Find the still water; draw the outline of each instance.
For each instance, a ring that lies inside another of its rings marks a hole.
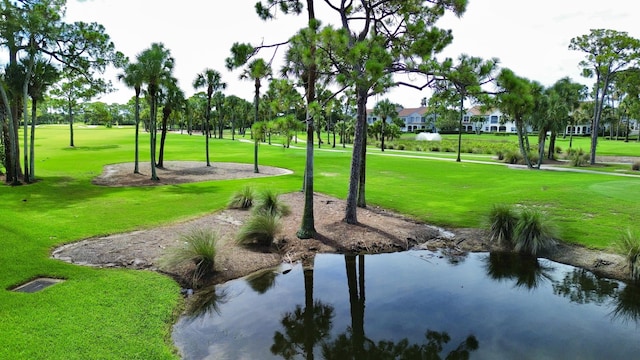
[[[277,269],[226,283],[202,292],[190,314],[182,317],[174,327],[173,338],[185,359],[465,359],[637,359],[640,355],[640,290],[635,286],[597,276],[585,270],[549,261],[502,253],[472,253],[459,256],[427,251],[409,251],[400,253],[358,256],[322,254],[316,256],[313,269],[305,269],[300,265],[284,265]]]

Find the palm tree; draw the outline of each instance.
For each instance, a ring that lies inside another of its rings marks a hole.
[[[196,89],[207,87],[207,107],[205,113],[205,119],[206,123],[204,131],[205,133],[205,138],[206,166],[210,166],[209,151],[210,122],[211,112],[211,102],[214,91],[220,90],[226,88],[226,83],[221,81],[221,76],[219,72],[210,68],[206,68],[202,73],[196,75],[192,85]]]
[[[118,79],[124,82],[126,86],[134,89],[135,93],[135,108],[134,112],[135,122],[135,152],[134,173],[139,175],[139,132],[140,110],[140,95],[142,90],[143,78],[143,72],[139,63],[129,63],[125,68],[123,73],[118,75]]]
[[[249,79],[254,81],[255,94],[254,101],[254,122],[258,121],[261,80],[272,75],[272,71],[269,63],[265,62],[264,59],[254,59],[247,67],[240,76],[240,79]],[[254,136],[254,173],[259,173],[258,162],[258,144],[259,140]]]
[[[147,84],[147,92],[150,98],[150,123],[149,127],[150,133],[150,149],[151,157],[150,161],[151,167],[151,179],[157,181],[159,179],[156,173],[155,159],[156,145],[156,138],[157,100],[158,94],[163,80],[171,77],[171,73],[174,65],[174,60],[171,56],[169,50],[165,48],[162,43],[153,43],[150,48],[140,53],[137,57],[142,73],[143,82]]]
[[[385,99],[380,102],[374,107],[374,114],[380,117],[381,121],[381,151],[384,151],[385,147],[384,143],[385,133],[385,129],[386,119],[388,118],[392,119],[398,116],[398,113],[395,104],[391,103],[388,99]]]
[[[163,168],[164,148],[168,126],[168,119],[175,110],[179,110],[183,108],[186,100],[183,92],[177,85],[177,79],[171,77],[171,78],[165,80],[163,86],[164,94],[162,122],[162,128],[159,153],[157,165],[158,168]]]
[[[36,59],[33,67],[29,85],[28,93],[32,100],[30,139],[30,153],[29,158],[30,162],[29,167],[29,181],[35,181],[35,163],[34,159],[35,153],[35,147],[34,143],[35,139],[35,129],[37,102],[44,99],[44,94],[49,86],[50,86],[58,80],[60,76],[60,72],[52,65],[42,59]]]

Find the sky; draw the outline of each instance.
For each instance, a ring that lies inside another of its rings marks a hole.
[[[305,25],[306,14],[298,17],[281,15],[274,21],[264,22],[257,17],[254,10],[255,0],[212,1],[205,0],[68,0],[66,21],[98,22],[105,27],[117,49],[132,59],[155,42],[162,42],[175,59],[174,73],[186,95],[191,96],[195,91],[191,85],[195,75],[207,68],[217,69],[227,84],[226,95],[235,95],[251,101],[253,95],[253,83],[239,79],[241,70],[230,72],[225,68],[224,62],[234,42],[262,43],[266,44],[284,41]],[[462,53],[487,59],[497,57],[501,67],[512,69],[516,74],[549,86],[565,76],[591,87],[593,80],[582,78],[579,63],[585,57],[584,53],[567,49],[571,38],[587,34],[593,29],[603,28],[627,32],[631,37],[640,38],[640,23],[634,15],[633,0],[470,0],[466,12],[460,19],[448,14],[437,23],[439,27],[453,30],[454,41],[437,58],[449,57],[456,58]],[[390,92],[370,100],[370,104],[386,98],[405,107],[418,107],[422,98],[431,94],[426,90],[420,91],[408,88],[395,88]],[[112,81],[118,90],[95,100],[124,103],[130,99],[134,92],[116,79],[117,72],[114,68],[104,75]],[[330,13],[324,1],[316,1],[316,9],[320,18],[328,22]],[[281,48],[275,56],[276,69],[285,51]],[[404,82],[415,79],[400,77]],[[271,58],[270,54],[265,53],[265,58]]]

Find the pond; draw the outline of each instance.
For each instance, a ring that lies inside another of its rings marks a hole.
[[[200,293],[191,312],[179,319],[173,330],[173,339],[185,359],[462,359],[636,359],[640,351],[640,289],[634,285],[599,277],[588,271],[559,263],[507,253],[473,253],[460,255],[420,250],[388,254],[352,256],[324,254],[316,255],[313,268],[304,268],[300,265],[288,265],[216,286]]]

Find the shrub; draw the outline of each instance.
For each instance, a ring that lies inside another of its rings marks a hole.
[[[633,281],[638,282],[640,281],[640,263],[637,261],[640,260],[640,235],[628,229],[613,243],[613,245],[615,250],[625,256],[630,270],[630,277]]]
[[[236,240],[238,244],[245,245],[256,243],[257,245],[270,246],[273,242],[274,238],[281,228],[280,216],[270,212],[257,212],[252,215],[239,230]]]
[[[405,150],[405,145],[403,144],[398,144],[397,147],[398,150]]]
[[[519,152],[515,151],[509,151],[504,154],[504,158],[503,161],[508,164],[517,164],[523,161],[523,157],[522,156]]]
[[[565,156],[566,159],[569,159],[579,151],[583,151],[581,150],[582,149],[578,150],[574,148],[569,148],[566,153]]]
[[[573,150],[568,152],[568,157],[570,161],[571,166],[578,167],[584,166],[589,160],[589,156],[585,154],[583,150],[581,149],[576,150],[572,149],[569,150]]]
[[[530,153],[528,155],[530,163],[536,165],[539,160],[539,153],[537,152],[528,152]]]
[[[290,212],[290,208],[278,198],[278,194],[270,189],[264,189],[258,193],[255,203],[254,212],[257,214],[262,213],[266,213],[279,216],[287,216]]]
[[[491,241],[496,241],[500,244],[505,245],[510,245],[512,238],[515,226],[518,220],[517,214],[510,205],[496,204],[492,208],[489,214],[489,228]]]
[[[246,209],[250,208],[253,204],[254,198],[255,196],[255,192],[253,188],[249,186],[245,186],[239,191],[233,194],[228,204],[228,208]]]
[[[514,250],[523,253],[534,255],[541,251],[549,250],[555,243],[555,236],[556,232],[549,220],[545,217],[541,211],[532,209],[523,209],[520,213],[518,220],[514,229],[513,238]]]
[[[555,148],[555,153],[557,154],[561,154],[562,152],[562,151],[561,147],[557,146]]]
[[[635,171],[640,171],[640,162],[634,162],[631,167],[632,170]]]
[[[505,159],[505,155],[503,151],[499,150],[495,152],[497,153],[496,154],[497,160],[502,161]]]
[[[219,235],[212,230],[207,228],[196,228],[181,236],[180,240],[184,242],[183,246],[170,249],[165,256],[161,258],[159,263],[161,267],[170,270],[175,270],[190,263],[195,265],[192,279],[193,285],[196,285],[202,277],[212,274],[215,269],[215,263],[216,247]]]

